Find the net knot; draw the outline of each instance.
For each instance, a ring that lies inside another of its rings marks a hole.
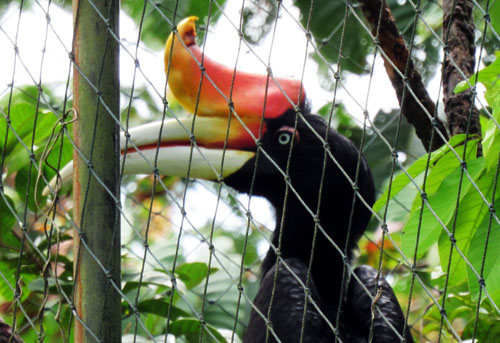
[[[480,286],[480,287],[484,288],[486,286],[485,281],[483,277],[482,277],[480,278],[479,278],[478,282]]]

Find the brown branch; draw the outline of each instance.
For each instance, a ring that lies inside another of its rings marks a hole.
[[[474,73],[475,61],[474,23],[472,16],[472,10],[473,6],[472,1],[466,0],[443,0],[443,36],[445,44],[445,51],[450,52],[445,57],[442,72],[444,110],[448,119],[448,127],[451,135],[468,132],[471,134],[481,135],[481,129],[479,119],[479,113],[477,109],[473,104],[472,92],[469,90],[456,94],[453,93],[454,88],[460,81],[464,80],[462,73],[467,77]]]
[[[392,14],[385,1],[377,0],[360,0],[361,7],[364,15],[370,26],[373,34],[378,40],[380,48],[383,50],[390,62],[384,57],[384,63],[387,73],[396,92],[400,105],[402,114],[406,117],[407,121],[415,127],[416,133],[422,142],[426,150],[435,150],[444,144],[443,140],[439,135],[435,133],[431,143],[431,139],[434,128],[432,122],[429,118],[428,114],[434,118],[435,127],[441,132],[445,139],[447,139],[447,133],[443,123],[436,117],[435,105],[428,93],[423,83],[419,72],[416,70],[404,41],[397,28]],[[406,88],[401,74],[406,76],[407,83]]]

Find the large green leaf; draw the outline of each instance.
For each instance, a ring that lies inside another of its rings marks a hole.
[[[163,298],[149,299],[142,301],[137,304],[137,309],[142,313],[152,313],[166,318],[170,315],[170,320],[176,319],[180,317],[186,317],[190,315],[183,310],[174,306],[170,306],[170,313],[169,308],[170,298],[161,297]]]
[[[480,312],[477,320],[471,320],[468,325],[464,329],[461,337],[464,341],[470,342],[475,332],[475,342],[480,342],[489,343],[498,342],[498,338],[500,337],[500,321],[497,316],[493,316],[486,313],[482,313]]]
[[[491,6],[489,9],[489,13],[491,21],[491,23],[497,34],[500,34],[500,1],[496,0],[491,2]]]
[[[455,231],[454,235],[458,248],[467,256],[472,239],[478,229],[489,209],[478,191],[473,186],[460,202],[456,216]],[[467,268],[465,260],[458,253],[454,248],[450,265],[449,284],[454,285],[467,281],[464,278]],[[448,235],[443,230],[439,238],[439,253],[443,271],[446,271],[448,267],[451,243]],[[476,184],[483,196],[487,199],[491,199],[494,186],[495,173],[484,174],[477,180]],[[449,226],[450,232],[453,228],[453,221]]]
[[[32,296],[28,286],[40,273],[34,273],[23,265],[19,267],[19,262],[17,257],[11,256],[13,257],[6,258],[2,257],[0,260],[0,271],[4,274],[0,278],[0,300],[14,301],[15,295],[16,282],[21,289],[20,296],[20,301],[24,302]],[[18,267],[19,269],[19,280],[17,280],[18,272]],[[26,260],[22,261],[26,263]]]
[[[36,112],[35,107],[27,103],[21,103],[12,106],[6,115],[8,115],[8,119],[6,116],[2,115],[0,122],[0,141],[1,147],[5,149],[6,155],[7,157],[16,149],[21,149],[23,148],[19,141],[25,142],[29,149],[30,143],[26,138],[32,133],[34,124],[33,118]],[[10,127],[7,123],[7,120],[10,120]]]
[[[176,268],[176,272],[178,276],[184,283],[188,289],[190,289],[196,286],[200,283],[210,274],[211,274],[218,270],[215,268],[211,268],[209,273],[207,264],[200,262],[193,262],[191,263],[185,263],[181,265]]]
[[[495,218],[485,215],[481,224],[477,229],[474,236],[471,241],[467,256],[471,263],[479,274],[483,269],[483,277],[485,281],[486,288],[496,304],[500,304],[500,271],[499,267],[500,263],[500,227]],[[479,291],[479,279],[471,269],[467,267],[469,286],[472,295],[477,298]],[[500,213],[500,198],[495,198],[495,210],[497,214]],[[486,239],[489,233],[488,244],[486,247]]]
[[[500,133],[498,128],[496,124],[493,120],[488,120],[486,124],[484,137],[482,147],[483,145],[483,155],[485,156],[486,160],[487,167],[489,171],[494,172],[497,165],[499,159],[500,149]],[[500,109],[494,109],[494,115],[495,113],[497,118],[500,113]]]
[[[38,172],[34,165],[30,166],[28,162],[27,164],[20,169],[18,171],[15,178],[15,188],[17,193],[20,199],[25,203],[27,203],[29,209],[35,212],[45,204],[45,198],[42,194],[44,183],[39,180],[37,184]]]
[[[391,193],[388,198],[389,191],[389,187],[386,187],[385,191],[378,199],[373,206],[373,210],[377,212],[383,208],[387,203],[388,200],[390,200],[396,196],[410,183],[412,179],[414,180],[421,174],[422,174],[427,166],[428,155],[424,155],[415,161],[406,171],[406,173],[402,172],[394,178],[391,184]],[[446,155],[447,155],[446,159],[440,162],[443,164],[450,160],[457,160],[455,156],[446,144],[437,150],[431,153],[429,164],[429,168],[431,169]],[[465,141],[465,135],[456,135],[451,138],[449,144],[456,149]],[[472,145],[472,152],[474,152],[475,146],[477,142]],[[426,191],[429,193],[429,184],[428,182]],[[446,171],[450,172],[455,167],[452,167]],[[457,152],[463,152],[463,148],[461,148]],[[440,178],[447,175],[443,173]]]
[[[169,327],[169,333],[173,334],[177,337],[181,336],[185,336],[187,343],[210,342],[218,342],[222,343],[227,342],[225,338],[217,331],[217,329],[206,323],[202,334],[202,327],[199,319],[191,318],[182,318],[171,323]],[[199,340],[203,335],[204,339]]]
[[[2,193],[0,196],[0,249],[1,252],[3,248],[9,247],[10,248],[20,248],[20,241],[16,238],[12,232],[14,226],[16,222],[14,203],[6,194]],[[0,252],[0,256],[2,255]]]
[[[454,152],[450,151],[437,160],[432,167],[426,182],[425,190],[428,195],[434,194],[439,188],[444,179],[447,178],[450,173],[460,166],[461,160],[468,162],[476,158],[479,140],[477,139],[467,141],[467,145],[458,145],[453,148]],[[463,155],[465,150],[465,156]]]
[[[478,228],[469,228],[474,235],[471,240],[467,255],[476,272],[482,274],[488,292],[496,304],[500,303],[500,273],[498,267],[500,260],[500,226],[497,221],[498,215],[489,214],[483,209],[483,219]],[[499,138],[500,132],[492,120],[488,121],[483,145],[486,159],[487,173],[481,189],[488,202],[495,198],[495,211],[499,214],[499,189],[493,194],[493,189],[497,181],[495,178],[499,152]],[[500,114],[500,56],[497,52],[497,58],[492,64],[478,72],[477,78],[486,88],[485,97],[493,112],[493,118],[498,122]],[[480,289],[478,276],[473,272],[471,268],[467,268],[468,281],[471,294],[477,298]],[[459,85],[456,90],[459,91],[467,87],[465,85]],[[477,203],[484,207],[482,199],[476,199]],[[473,83],[476,78],[475,74],[469,79]],[[477,222],[481,219],[481,213],[479,213]]]
[[[10,127],[7,123],[7,118],[4,116],[0,116],[0,148],[5,148],[6,164],[10,173],[29,163],[29,159],[19,159],[20,156],[28,155],[32,145],[36,146],[44,142],[47,137],[49,137],[58,118],[52,113],[39,111],[37,116],[36,108],[32,104],[26,103],[20,103],[11,106],[10,113]],[[14,162],[16,166],[15,170],[10,170],[9,165],[10,162]],[[5,145],[6,139],[7,135],[7,144]],[[35,136],[33,139],[33,133]]]
[[[417,258],[421,258],[436,241],[443,230],[441,222],[449,228],[449,223],[453,216],[455,210],[458,190],[462,168],[451,161],[433,170],[429,178],[436,189],[428,197],[428,202],[432,211],[417,197],[416,201],[421,203],[413,209],[404,230],[404,235],[402,239],[402,249],[406,256],[412,256],[418,243]],[[472,179],[476,181],[484,170],[484,158],[469,161],[467,170]],[[471,182],[464,175],[460,194],[458,200],[461,202],[472,186]],[[454,169],[449,173],[450,166]],[[436,215],[441,220],[436,219]]]

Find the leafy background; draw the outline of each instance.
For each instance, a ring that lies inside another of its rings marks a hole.
[[[374,207],[380,218],[385,218],[390,236],[383,234],[379,220],[374,219],[359,245],[358,263],[367,263],[377,268],[382,255],[381,269],[393,287],[404,310],[410,305],[409,318],[414,337],[420,342],[456,340],[428,292],[446,309],[446,317],[462,340],[477,337],[483,342],[493,342],[500,332],[500,275],[497,267],[500,259],[497,186],[500,145],[500,117],[499,58],[494,63],[498,40],[490,28],[484,38],[483,69],[476,81],[483,85],[485,102],[481,111],[482,137],[454,136],[446,146],[428,156],[397,109],[381,109],[371,117],[362,149],[370,164],[378,187],[379,199]],[[145,327],[138,325],[137,317],[127,302],[123,301],[123,341],[149,342],[154,337],[162,342],[166,330],[180,342],[199,342],[200,322],[197,314],[202,310],[209,329],[201,333],[206,341],[230,341],[235,328],[237,342],[242,337],[251,308],[247,298],[252,300],[258,288],[259,266],[272,228],[256,221],[246,230],[246,200],[229,189],[223,189],[222,198],[229,212],[225,218],[212,224],[210,214],[202,216],[200,206],[194,208],[194,216],[203,218],[197,224],[184,224],[179,245],[178,206],[188,188],[186,201],[196,203],[200,194],[216,194],[219,186],[205,182],[165,177],[152,194],[152,177],[125,177],[121,183],[124,213],[122,247],[122,291],[137,307]],[[46,215],[48,199],[41,194],[42,185],[72,158],[71,131],[71,111],[71,94],[62,83],[16,84],[0,94],[0,140],[2,179],[0,207],[0,317],[10,323],[15,314],[18,330],[26,341],[72,341],[71,324],[74,320],[68,300],[73,288],[71,198],[68,188],[61,191],[61,207],[53,218]],[[353,13],[345,11],[345,4],[337,1],[315,0],[309,27],[317,49],[307,57],[316,64],[319,83],[327,92],[332,92],[336,83],[331,70],[337,70],[343,34],[341,74],[346,79],[358,76],[369,82],[374,50],[373,44]],[[144,8],[140,1],[122,1],[122,20],[133,21],[141,30],[139,48],[159,56],[177,4],[176,22],[188,15],[200,16],[199,39],[206,33],[209,13],[211,26],[223,17],[226,0],[211,4],[205,0],[159,1]],[[441,8],[439,2],[427,1],[422,4],[421,15],[427,25],[418,21],[413,57],[425,80],[432,80],[440,70],[441,47],[434,33],[441,35]],[[122,89],[122,119],[125,126],[162,118],[161,95],[145,86],[124,85]],[[278,9],[274,1],[257,0],[248,2],[242,13],[242,33],[248,43],[258,46],[271,33]],[[333,111],[332,125],[359,146],[363,132],[362,120],[343,104],[326,102],[317,105],[319,115],[326,117]],[[390,0],[389,5],[406,40],[410,40],[415,11],[412,2]],[[298,0],[285,5],[297,11],[300,23],[307,28],[311,1]],[[499,2],[495,1],[490,10],[491,24],[500,32]],[[12,5],[19,9],[20,3],[0,2],[0,20],[12,15]],[[211,233],[218,258],[209,267],[207,238]],[[173,293],[169,272],[175,261],[179,289]],[[401,253],[414,263],[419,282],[415,281]],[[50,5],[71,12],[70,2],[62,1]],[[23,11],[39,11],[37,3],[24,2]],[[171,102],[171,112],[179,116],[186,115],[175,102]],[[451,247],[450,234],[456,239],[456,245],[471,265]],[[399,153],[391,179],[392,147]],[[485,24],[481,10],[474,10],[478,27]],[[145,261],[143,243],[147,231],[150,252]],[[237,285],[240,275],[246,296],[240,298]],[[487,287],[481,290],[477,273],[481,273]],[[14,302],[16,283],[19,287],[19,305]],[[40,255],[51,260],[47,269]],[[145,272],[140,283],[140,271],[144,262]],[[480,143],[483,154],[479,158],[476,153]],[[423,201],[420,190],[425,189],[427,201]],[[464,90],[468,86],[465,82],[456,91]],[[483,38],[478,31],[478,45]],[[393,98],[392,88],[386,92]],[[150,206],[153,214],[148,222]],[[474,75],[469,82],[476,84]]]

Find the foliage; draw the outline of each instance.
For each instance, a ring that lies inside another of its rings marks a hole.
[[[200,26],[206,25],[208,19],[215,22],[221,14],[221,10],[226,0],[219,0],[212,2],[196,0],[185,0],[181,1],[173,0],[168,0],[158,1],[150,3],[137,1],[122,1],[122,7],[124,11],[138,23],[142,25],[142,30],[141,39],[149,46],[155,49],[159,49],[163,47],[165,43],[165,38],[170,34],[172,26],[180,20],[188,16],[198,16],[200,20]]]
[[[395,177],[391,185],[374,205],[374,211],[380,211],[406,187],[414,187],[418,188],[412,204],[410,214],[404,228],[401,246],[402,251],[411,261],[415,258],[419,261],[434,248],[436,243],[442,272],[446,275],[443,286],[448,296],[444,302],[450,322],[460,317],[467,323],[462,334],[463,339],[471,338],[474,324],[478,315],[487,330],[499,331],[498,313],[495,313],[494,304],[500,303],[500,274],[497,267],[500,260],[500,222],[498,218],[500,194],[497,184],[499,176],[500,128],[500,57],[495,62],[470,78],[468,82],[457,85],[456,92],[462,91],[478,81],[486,88],[485,97],[490,107],[490,115],[482,120],[483,139],[461,135],[454,136],[447,145],[428,155],[424,155],[416,161],[404,172]],[[464,291],[470,294],[470,298],[462,296]],[[478,153],[478,146],[482,146],[482,155]],[[484,328],[480,328],[475,337],[479,336]],[[485,287],[480,287],[484,279]]]
[[[315,51],[314,58],[319,64],[320,70],[325,78],[331,79],[327,72],[331,64],[339,64],[339,54],[344,57],[340,60],[342,69],[359,74],[368,73],[370,63],[368,57],[373,51],[372,40],[366,30],[360,23],[358,19],[363,17],[360,9],[350,4],[355,11],[351,11],[345,2],[324,0],[315,1],[305,0],[295,0],[295,4],[301,12],[301,22],[305,28],[309,25],[319,51],[326,60],[325,62]],[[416,64],[422,70],[425,77],[434,71],[435,66],[431,63],[422,64],[425,58],[438,60],[438,50],[435,38],[423,27],[418,26],[421,40],[415,47],[417,59]],[[399,28],[407,42],[412,38],[412,23],[415,17],[415,10],[410,2],[402,2],[394,0],[389,0],[388,4],[392,9]],[[441,19],[435,15],[440,10],[435,2],[425,2],[420,13],[434,30],[439,31],[441,26]]]

